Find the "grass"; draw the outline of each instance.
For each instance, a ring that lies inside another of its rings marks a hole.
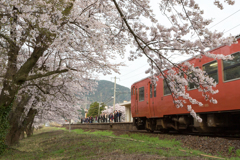
[[[203,152],[197,151],[184,149],[185,151],[181,151],[181,142],[174,140],[160,140],[155,137],[151,137],[141,134],[126,134],[118,136],[114,135],[112,131],[98,131],[92,132],[79,129],[74,130],[69,133],[67,130],[49,127],[45,127],[39,131],[35,132],[32,137],[21,140],[19,145],[15,146],[14,148],[7,151],[4,154],[0,159],[7,160],[14,159],[25,159],[23,160],[32,159],[77,159],[81,160],[88,159],[109,159],[110,156],[113,159],[135,159],[158,159],[166,157],[170,157],[176,159],[183,159],[191,157],[199,156]]]
[[[231,154],[233,149],[235,148],[231,146],[229,146],[228,153]]]
[[[236,152],[236,154],[239,158],[240,156],[240,149],[237,149]]]

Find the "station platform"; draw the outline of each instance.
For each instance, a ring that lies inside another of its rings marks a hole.
[[[91,129],[108,130],[114,130],[131,131],[137,131],[137,129],[133,124],[132,122],[120,122],[118,123],[92,123],[76,124],[70,124],[71,126],[71,130],[74,129]],[[69,129],[69,124],[63,124],[63,128],[64,127],[67,129]]]

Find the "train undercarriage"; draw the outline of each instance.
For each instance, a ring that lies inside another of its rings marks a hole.
[[[227,112],[220,112],[204,113],[198,114],[202,119],[201,123],[197,122],[192,116],[188,114],[184,115],[167,115],[163,117],[159,118],[155,118],[137,117],[133,118],[133,123],[137,128],[139,130],[146,130],[150,132],[158,131],[165,132],[165,133],[170,131],[189,132],[210,133],[221,133],[240,132],[240,111],[236,112],[237,111],[231,111]]]

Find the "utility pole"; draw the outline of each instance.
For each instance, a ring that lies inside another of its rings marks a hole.
[[[117,79],[115,75],[114,80],[114,96],[113,107],[113,111],[115,111],[115,107],[116,93],[116,79]]]
[[[98,109],[98,117],[100,114],[100,103],[97,104],[99,104]]]
[[[96,102],[99,104],[98,111],[98,117],[100,114],[100,106],[102,105],[99,105],[103,102]]]

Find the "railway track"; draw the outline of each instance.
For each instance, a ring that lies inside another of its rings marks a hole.
[[[108,130],[117,131],[135,133],[150,134],[154,135],[157,134],[164,135],[183,136],[192,136],[205,137],[222,138],[230,140],[240,140],[240,133],[223,133],[219,134],[215,133],[206,133],[188,132],[184,132],[170,131],[169,133],[165,133],[158,131],[151,133],[145,130],[137,130],[133,124],[128,122],[127,123],[123,122],[121,123],[102,123],[84,124],[71,124],[71,129],[87,129],[104,130]],[[65,124],[62,126],[68,129],[69,125],[67,124]]]
[[[221,134],[218,134],[204,133],[205,134],[201,133],[181,133],[173,131],[168,133],[165,133],[158,131],[151,133],[150,133],[146,131],[142,132],[138,132],[140,133],[157,134],[169,135],[180,136],[184,135],[186,136],[190,135],[191,136],[206,137],[212,137],[223,138],[231,140],[240,140],[240,134],[223,134],[225,135]],[[136,132],[134,131],[129,131],[132,132]]]

